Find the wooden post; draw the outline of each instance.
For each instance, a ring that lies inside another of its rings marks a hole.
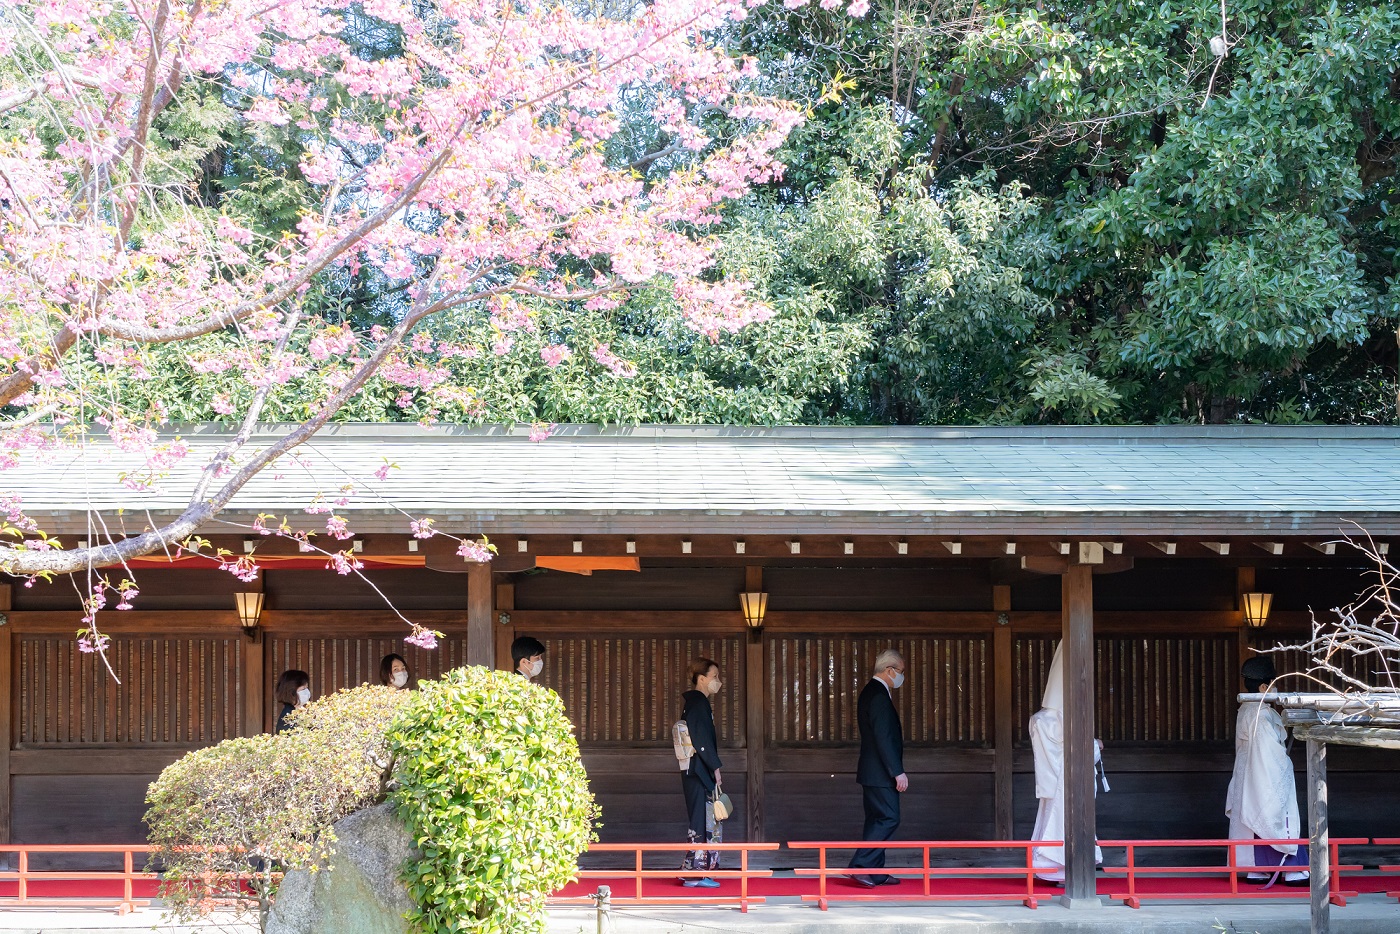
[[[13,705],[13,672],[12,631],[7,618],[12,606],[11,585],[0,583],[0,614],[5,614],[5,624],[0,629],[0,844],[9,844],[11,840],[11,812],[12,804],[11,781],[11,754],[12,742],[11,729]]]
[[[1254,590],[1256,585],[1256,569],[1252,567],[1238,567],[1236,571],[1236,594],[1235,609],[1242,613],[1244,605],[1243,600],[1243,594]],[[1238,662],[1240,666],[1252,655],[1252,647],[1250,641],[1250,628],[1242,619],[1237,634],[1237,644]],[[1244,692],[1243,679],[1240,675],[1238,690]]]
[[[515,637],[515,629],[514,622],[494,625],[495,639],[495,653],[496,667],[502,670],[511,670],[511,645]],[[497,611],[509,613],[514,610],[514,585],[510,583],[497,583],[495,588],[496,596],[495,606]],[[504,578],[504,574],[496,577]]]
[[[270,693],[270,685],[266,679],[266,662],[267,640],[261,626],[251,639],[240,628],[243,675],[243,735],[252,736],[264,732],[270,727],[266,720],[266,699]],[[260,592],[264,591],[264,576],[260,569],[255,582],[248,582],[248,589]],[[268,610],[264,602],[263,612]]]
[[[1309,853],[1311,918],[1311,934],[1330,934],[1330,866],[1328,814],[1328,793],[1326,755],[1327,747],[1325,741],[1309,738],[1306,745],[1307,753],[1308,805],[1310,829]]]
[[[469,563],[467,576],[468,594],[466,663],[471,665],[495,667],[495,648],[493,626],[493,611],[492,574],[490,563]]]
[[[1092,567],[1086,564],[1070,563],[1062,578],[1062,617],[1064,685],[1065,872],[1065,893],[1060,902],[1068,908],[1087,908],[1101,906],[1096,894],[1095,866],[1096,830],[1095,824],[1094,709],[1095,705]]]
[[[1013,817],[1013,774],[1012,769],[1013,747],[1013,648],[1009,612],[1011,608],[1011,589],[1009,585],[993,585],[993,608],[998,614],[997,625],[993,633],[993,677],[995,833],[997,840],[1015,839]]]
[[[764,713],[767,706],[765,686],[765,657],[763,635],[761,631],[748,633],[746,661],[746,734],[747,752],[746,809],[747,838],[749,842],[761,842],[765,841],[764,820],[764,781],[766,742],[766,726]],[[745,590],[752,592],[762,591],[762,566],[748,566],[746,570]]]

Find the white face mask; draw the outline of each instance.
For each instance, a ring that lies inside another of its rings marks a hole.
[[[298,704],[304,704],[309,703],[311,696],[311,692],[309,687],[298,688],[297,694]]]
[[[393,673],[392,678],[392,683],[394,687],[401,688],[407,685],[408,679],[408,673],[405,671],[398,671]]]
[[[896,671],[894,674],[891,684],[893,689],[898,689],[904,684],[905,676],[903,672]]]
[[[712,696],[716,695],[720,690],[722,686],[722,682],[717,676],[709,681],[706,687],[705,692],[707,695]]]
[[[543,670],[544,664],[543,659],[536,659],[534,660],[525,660],[523,666],[523,671],[527,678],[535,679]]]

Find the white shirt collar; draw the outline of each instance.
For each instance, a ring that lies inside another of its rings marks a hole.
[[[874,677],[871,679],[881,684],[886,690],[888,695],[892,698],[892,690],[889,684],[882,678],[878,677]]]

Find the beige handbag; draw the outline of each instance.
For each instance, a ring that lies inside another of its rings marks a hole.
[[[733,814],[733,806],[730,797],[722,791],[721,787],[717,783],[711,803],[712,814],[715,822],[722,822]]]

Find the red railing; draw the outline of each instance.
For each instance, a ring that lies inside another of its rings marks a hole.
[[[135,897],[134,885],[137,881],[158,882],[158,874],[134,870],[135,854],[148,854],[153,848],[145,845],[112,846],[99,845],[0,845],[0,853],[16,855],[16,870],[0,871],[0,882],[17,882],[16,896],[0,897],[0,906],[27,907],[111,907],[123,914],[150,903],[150,899]],[[120,871],[66,870],[30,870],[30,854],[94,854],[121,855],[124,868]],[[37,882],[122,882],[121,897],[69,897],[35,896],[29,894],[30,883]]]
[[[1374,838],[1373,843],[1377,845],[1388,846],[1400,845],[1400,838]],[[1390,874],[1400,873],[1400,865],[1383,865],[1379,867],[1381,873]],[[1386,892],[1387,897],[1400,899],[1400,890]]]
[[[1138,908],[1143,900],[1265,899],[1270,898],[1307,898],[1310,890],[1246,885],[1241,889],[1240,874],[1259,871],[1254,866],[1238,866],[1236,848],[1243,845],[1308,844],[1307,839],[1278,839],[1245,841],[1221,839],[1184,840],[1100,840],[1101,847],[1126,847],[1126,865],[1122,867],[1101,867],[1106,876],[1124,876],[1128,886],[1126,894],[1112,896],[1131,908]],[[1142,866],[1138,864],[1138,851],[1144,849],[1222,848],[1226,850],[1226,865],[1161,866],[1157,865]],[[1230,892],[1195,891],[1144,892],[1137,886],[1142,875],[1156,877],[1176,875],[1201,876],[1227,876]],[[1332,904],[1345,907],[1347,897],[1356,897],[1357,892],[1342,890],[1341,871],[1361,871],[1362,865],[1341,865],[1338,848],[1343,845],[1366,845],[1369,838],[1331,838],[1329,849],[1331,876],[1329,898]]]
[[[777,843],[711,843],[703,845],[705,850],[738,855],[740,868],[714,870],[644,869],[644,857],[648,854],[672,854],[678,859],[697,848],[692,844],[616,844],[596,843],[589,847],[589,854],[608,853],[634,853],[634,867],[630,869],[588,869],[579,871],[578,880],[631,881],[634,885],[634,894],[611,893],[610,900],[613,905],[737,905],[742,912],[747,912],[749,905],[764,903],[765,897],[751,895],[749,885],[751,879],[772,877],[772,870],[750,868],[749,854],[758,851],[777,851],[781,845]],[[736,895],[686,896],[646,894],[643,880],[656,879],[676,880],[707,877],[717,880],[738,879],[740,892]],[[594,904],[597,898],[594,894],[551,898],[550,904]]]
[[[1037,892],[1032,848],[1058,845],[1057,841],[885,841],[884,849],[920,851],[921,866],[892,866],[887,870],[855,870],[830,864],[830,850],[853,851],[870,845],[863,841],[789,842],[788,849],[816,853],[818,867],[794,869],[797,878],[816,878],[817,892],[800,895],[826,911],[831,901],[1019,901],[1032,909],[1051,892]],[[16,882],[16,894],[0,897],[0,907],[80,907],[113,908],[123,914],[152,901],[135,890],[138,883],[158,883],[158,873],[136,870],[136,856],[149,854],[153,848],[145,845],[0,845],[0,853],[13,854],[17,869],[0,872],[0,883]],[[1237,864],[1235,846],[1308,842],[1304,840],[1243,841],[1222,839],[1184,840],[1102,840],[1099,845],[1126,849],[1126,866],[1103,868],[1104,877],[1125,879],[1127,892],[1108,895],[1135,909],[1145,900],[1190,900],[1306,898],[1308,889],[1264,888],[1241,883],[1240,876],[1254,868]],[[746,911],[750,905],[765,903],[765,896],[752,894],[751,880],[772,878],[772,869],[752,869],[751,853],[778,851],[779,843],[730,843],[705,846],[738,858],[738,868],[712,871],[644,868],[648,854],[680,858],[695,847],[687,843],[599,844],[591,846],[590,854],[632,854],[631,869],[584,869],[577,874],[580,881],[596,880],[613,884],[612,905],[727,905]],[[1341,906],[1358,893],[1344,888],[1341,875],[1364,868],[1340,862],[1339,846],[1400,845],[1400,838],[1331,838],[1329,849],[1331,903]],[[1024,854],[1024,865],[949,867],[931,865],[934,852],[962,851],[972,853],[1009,849]],[[1224,864],[1179,866],[1141,864],[1141,850],[1225,848]],[[31,869],[32,855],[119,855],[122,870]],[[104,896],[57,896],[31,893],[35,882],[120,883],[120,893]],[[887,871],[904,877],[903,885],[887,889],[835,891],[827,884],[831,876],[869,875]],[[655,880],[676,880],[705,877],[738,882],[738,892],[666,894]],[[1145,879],[1194,877],[1224,877],[1229,889],[1193,889],[1190,883],[1164,891],[1142,886]],[[934,891],[935,880],[977,879],[1014,879],[1016,884],[991,892],[973,885]],[[550,898],[551,905],[596,904],[594,894]],[[1381,873],[1400,874],[1400,865],[1380,866]],[[1400,898],[1400,891],[1386,891],[1387,897]]]
[[[833,850],[855,850],[872,847],[868,841],[837,841],[833,842],[789,842],[788,847],[794,850],[816,850],[818,855],[818,868],[796,868],[793,873],[801,877],[817,877],[818,894],[802,896],[803,900],[815,900],[821,910],[826,911],[831,901],[969,901],[975,900],[1020,901],[1027,907],[1036,909],[1039,897],[1035,891],[1035,868],[1032,864],[1033,847],[1060,845],[1059,841],[884,841],[877,846],[886,849],[916,849],[922,852],[922,867],[892,867],[874,870],[863,870],[828,866],[828,851]],[[883,875],[888,872],[906,877],[917,868],[922,882],[922,894],[910,894],[907,889],[861,894],[829,891],[827,883],[831,876]],[[931,851],[975,850],[1019,849],[1024,853],[1025,867],[931,867]],[[932,879],[960,876],[994,877],[1019,876],[1025,878],[1025,892],[932,893]]]

